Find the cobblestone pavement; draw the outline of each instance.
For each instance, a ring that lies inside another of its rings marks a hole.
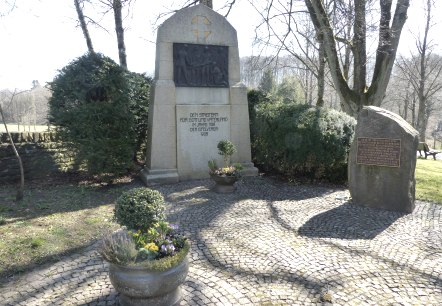
[[[442,298],[442,206],[418,201],[412,215],[358,207],[347,201],[348,190],[327,187],[293,186],[259,178],[247,178],[238,183],[238,188],[233,194],[221,195],[209,190],[214,184],[209,180],[199,180],[157,187],[166,198],[169,209],[169,221],[179,222],[191,239],[190,270],[183,288],[183,305],[319,305],[331,300],[334,305],[441,305]],[[69,256],[57,263],[29,272],[18,280],[0,289],[0,305],[115,305],[117,296],[107,276],[107,266],[97,254],[94,245],[79,253]]]

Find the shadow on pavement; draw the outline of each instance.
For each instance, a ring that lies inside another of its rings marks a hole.
[[[298,233],[302,236],[313,238],[333,238],[354,240],[355,239],[372,239],[381,233],[391,225],[398,219],[407,214],[404,213],[387,211],[357,206],[347,202],[342,205],[314,216],[298,229]]]

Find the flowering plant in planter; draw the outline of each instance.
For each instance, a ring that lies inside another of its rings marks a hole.
[[[241,176],[242,165],[238,163],[231,165],[230,160],[231,155],[236,151],[236,149],[233,143],[227,140],[222,140],[218,143],[217,147],[219,151],[218,154],[222,155],[224,160],[224,167],[218,167],[216,161],[217,160],[209,160],[208,162],[209,172],[210,176],[215,183],[214,191],[218,193],[229,193],[233,192],[236,188],[234,185],[235,183]]]
[[[134,231],[129,231],[123,228],[104,238],[100,249],[100,253],[105,260],[111,263],[122,265],[147,268],[152,271],[164,271],[183,261],[189,250],[190,246],[186,237],[177,232],[178,226],[164,221],[160,221],[144,232],[140,230]]]
[[[181,292],[179,287],[184,281],[188,272],[188,264],[187,255],[190,249],[190,245],[186,237],[178,232],[178,226],[165,221],[165,208],[164,199],[158,191],[142,187],[124,192],[117,200],[114,211],[114,218],[123,227],[105,237],[102,241],[99,251],[103,258],[109,262],[109,277],[116,291],[120,293],[119,300],[120,305],[133,305],[137,303],[144,305],[176,305],[181,299]]]
[[[211,159],[208,163],[209,169],[209,173],[212,174],[219,176],[237,177],[237,178],[241,177],[242,164],[236,163],[227,167],[218,167],[216,161]]]
[[[233,143],[227,140],[222,140],[218,143],[217,147],[219,151],[218,154],[223,156],[224,163],[224,167],[218,167],[215,159],[208,161],[209,173],[212,175],[222,176],[235,177],[239,178],[241,175],[242,166],[239,162],[232,165],[230,164],[230,160],[231,156],[237,151]]]

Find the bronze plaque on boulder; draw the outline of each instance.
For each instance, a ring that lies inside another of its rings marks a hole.
[[[173,46],[174,82],[177,87],[229,87],[228,76],[228,47],[226,46],[193,44],[185,43],[174,43]]]
[[[376,138],[360,137],[357,140],[357,158],[356,163],[359,164],[379,166],[394,167],[400,167],[400,163],[401,139]]]

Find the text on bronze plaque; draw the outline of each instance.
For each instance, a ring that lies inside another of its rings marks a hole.
[[[359,137],[357,140],[357,158],[356,163],[358,164],[379,166],[394,167],[400,167],[400,159],[401,143],[400,139],[377,138]]]

